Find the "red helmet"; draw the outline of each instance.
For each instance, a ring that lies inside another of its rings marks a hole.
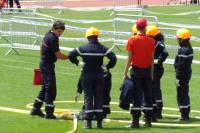
[[[147,26],[147,19],[145,18],[141,18],[136,21],[136,25],[137,29],[142,29]]]

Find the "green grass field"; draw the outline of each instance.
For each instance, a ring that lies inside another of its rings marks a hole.
[[[33,102],[40,89],[40,86],[32,86],[33,74],[33,69],[39,67],[39,51],[19,50],[20,55],[12,53],[7,56],[4,56],[8,49],[6,48],[0,48],[0,103],[0,107],[6,107],[27,110],[26,105]],[[0,109],[0,133],[65,133],[73,128],[73,121],[63,121],[45,120],[38,117],[32,117],[26,114],[21,114],[13,112],[1,111]],[[159,121],[159,123],[180,124],[191,125],[187,127],[183,126],[160,126],[156,125],[149,129],[143,127],[143,124],[140,129],[129,129],[125,127],[128,123],[112,122],[104,122],[104,130],[99,130],[95,129],[89,130],[83,128],[83,122],[78,122],[78,132],[83,133],[89,133],[87,132],[95,133],[104,132],[102,133],[112,132],[123,133],[127,132],[150,133],[180,133],[184,132],[195,133],[199,133],[200,127],[200,119],[194,118],[195,117],[200,117],[200,112],[191,112],[191,121],[187,123],[178,123],[174,121],[177,117],[164,116],[163,120]],[[67,61],[58,61],[56,65],[57,87],[58,91],[57,96],[57,101],[69,101],[73,100],[76,92],[76,85],[80,75],[80,68],[79,68]],[[162,87],[164,103],[164,107],[177,108],[176,96],[175,75],[173,65],[165,65],[165,73],[162,79]],[[110,15],[111,11],[106,11],[86,12],[65,10],[63,14],[57,15],[57,11],[46,9],[40,9],[38,12],[60,18],[83,19],[96,19],[103,20],[112,18]],[[198,64],[193,64],[193,73],[190,85],[190,94],[192,110],[200,110],[200,105],[199,98],[200,94],[199,90],[200,72],[200,68]],[[111,95],[112,99],[112,102],[118,102],[120,92],[119,88],[122,82],[125,60],[119,59],[116,66],[112,71],[113,77],[113,83]],[[196,19],[200,16],[198,13],[193,15],[180,16],[164,15],[156,15],[160,22],[164,22],[188,24],[199,24],[200,19]],[[148,10],[161,13],[166,13],[171,14],[192,11],[199,10],[199,6],[176,6],[174,7],[149,7]],[[56,108],[71,109],[81,109],[81,103],[56,103]],[[131,115],[124,113],[112,113],[109,119],[118,120],[131,120]],[[112,23],[100,23],[93,25],[101,29],[107,30],[111,30]],[[83,37],[85,33],[79,32],[81,33],[66,31],[64,35],[66,37]],[[61,41],[62,46],[76,47],[81,45],[84,43],[68,43]],[[164,110],[164,114],[179,115],[179,111],[168,110]],[[66,22],[67,24],[82,27],[88,27],[92,24],[77,24]],[[200,31],[193,28],[192,32],[194,36],[200,37]],[[121,46],[122,50],[120,53],[118,49],[114,49],[115,53],[126,55],[124,48]],[[123,111],[116,105],[111,105],[113,111]],[[200,56],[199,53],[195,52],[195,59],[198,60]],[[176,45],[176,41],[170,40],[166,40],[171,44]],[[193,41],[193,46],[199,46],[199,43]],[[0,44],[5,43],[4,40],[0,39]],[[153,15],[151,14],[145,13],[145,15]],[[106,45],[111,46],[107,42]],[[84,99],[82,95],[81,100]],[[173,57],[174,55],[169,56]]]

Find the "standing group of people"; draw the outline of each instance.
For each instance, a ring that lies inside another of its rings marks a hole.
[[[111,99],[110,96],[110,92],[112,83],[111,79],[112,76],[110,70],[116,65],[117,59],[115,54],[109,49],[100,43],[98,39],[100,33],[98,29],[92,27],[87,30],[85,36],[89,40],[87,44],[73,50],[67,55],[60,52],[59,45],[59,38],[65,30],[65,24],[60,21],[56,21],[50,31],[46,33],[41,46],[41,54],[40,69],[42,73],[43,84],[40,92],[33,105],[31,115],[35,116],[36,115],[48,119],[56,119],[56,117],[53,113],[55,107],[53,103],[56,98],[56,86],[55,65],[56,59],[69,60],[76,65],[82,67],[81,77],[79,78],[77,94],[75,100],[78,100],[79,95],[84,91],[84,110],[86,123],[85,124],[85,128],[91,129],[94,116],[97,121],[97,128],[102,129],[102,121],[110,112],[109,103]],[[163,107],[162,94],[160,86],[161,79],[164,72],[163,63],[169,55],[165,47],[164,37],[157,26],[147,25],[147,20],[143,18],[137,20],[133,30],[134,35],[128,41],[127,46],[128,56],[124,74],[124,80],[130,79],[134,86],[133,96],[131,100],[133,105],[131,109],[131,112],[133,120],[130,126],[132,128],[139,128],[139,121],[142,110],[144,113],[146,127],[151,127],[151,121],[156,122],[158,118],[162,119],[162,109]],[[190,105],[189,94],[189,82],[192,72],[191,67],[193,56],[193,52],[189,39],[190,41],[191,34],[189,30],[185,29],[181,29],[177,31],[177,39],[180,47],[174,63],[176,72],[177,86],[177,99],[181,115],[180,120],[186,121],[189,120]],[[40,109],[45,101],[45,115]],[[108,57],[108,64],[103,64],[104,57]],[[82,58],[82,62],[78,60],[78,56]],[[130,69],[130,77],[128,73]]]
[[[21,8],[21,6],[19,0],[1,0],[3,7],[6,7],[13,8],[14,4],[15,1],[17,8]],[[8,5],[9,5],[9,6],[8,7]]]
[[[134,88],[132,102],[133,105],[131,111],[133,121],[129,127],[135,128],[139,128],[139,119],[141,115],[141,111],[145,112],[144,113],[145,127],[152,127],[151,122],[157,122],[157,119],[162,119],[162,114],[163,102],[162,97],[161,86],[160,82],[162,77],[164,73],[163,63],[166,59],[168,57],[168,53],[165,47],[164,37],[157,26],[149,25],[147,27],[147,20],[144,18],[142,18],[137,20],[136,24],[133,28],[133,32],[134,36],[129,39],[127,45],[128,57],[127,61],[124,75],[124,79],[129,79],[131,79]],[[190,43],[191,34],[189,30],[185,29],[179,29],[176,34],[177,42],[180,47],[176,56],[174,64],[176,74],[177,86],[177,100],[181,116],[177,121],[188,121],[189,119],[190,108],[189,87],[189,83],[192,73],[191,66],[193,58],[193,51],[192,47]],[[130,73],[130,78],[129,78],[128,73],[129,68],[131,68]]]

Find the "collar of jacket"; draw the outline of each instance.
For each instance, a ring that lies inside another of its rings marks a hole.
[[[94,39],[92,38],[88,40],[89,42],[89,44],[99,44],[98,39]]]

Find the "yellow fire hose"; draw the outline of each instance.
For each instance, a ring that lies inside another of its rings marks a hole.
[[[77,132],[78,126],[78,121],[77,114],[74,113],[73,116],[73,129],[71,131],[65,132],[68,133],[73,133]]]
[[[57,118],[65,120],[73,120],[73,129],[65,133],[75,133],[77,131],[78,125],[78,114],[74,112],[72,112],[68,110],[69,111],[55,111],[55,116],[56,114]]]
[[[55,112],[54,112],[57,117],[57,118],[65,120],[73,120],[73,129],[69,131],[65,132],[68,133],[73,133],[77,132],[78,126],[78,114],[77,113],[73,111],[72,113],[71,110],[61,109],[56,109]],[[32,105],[33,105],[31,102],[29,105],[28,103],[26,107],[30,109],[32,109]]]

